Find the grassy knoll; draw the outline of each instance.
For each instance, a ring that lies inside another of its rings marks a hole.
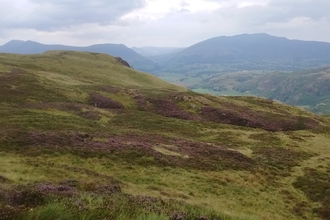
[[[254,97],[220,97],[192,92],[121,65],[112,57],[99,54],[56,51],[43,54],[27,56],[0,53],[0,219],[204,219],[329,219],[329,164],[330,122],[328,117],[321,117],[297,108]]]

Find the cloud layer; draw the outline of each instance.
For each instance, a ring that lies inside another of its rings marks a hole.
[[[116,43],[123,43],[129,46],[144,46],[148,45],[161,46],[188,46],[199,41],[216,36],[263,32],[279,36],[307,40],[330,41],[330,0],[324,0],[225,0],[123,0],[119,1],[113,0],[97,0],[89,1],[67,0],[18,0],[14,1],[0,0],[0,45],[12,39],[33,40],[45,43],[56,43],[78,45],[84,45],[107,42]]]

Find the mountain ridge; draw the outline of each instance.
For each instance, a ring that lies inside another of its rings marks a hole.
[[[139,70],[150,72],[156,74],[169,72],[188,73],[203,73],[203,70],[208,68],[214,71],[264,70],[293,70],[316,67],[323,65],[330,64],[330,43],[314,41],[290,40],[284,37],[279,37],[273,36],[263,33],[245,34],[230,36],[220,36],[207,39],[185,48],[150,47],[141,47],[129,48],[122,44],[99,44],[82,47],[74,46],[68,46],[57,44],[51,45],[47,45],[32,41],[24,41],[14,40],[0,46],[0,52],[6,52],[27,54],[42,53],[48,50],[74,50],[106,53],[115,56],[119,56],[126,60],[134,67]]]
[[[83,47],[79,46],[69,46],[58,44],[51,45],[43,44],[37,42],[31,41],[26,41],[14,40],[0,46],[0,52],[8,53],[27,54],[40,54],[50,50],[61,50],[84,51],[95,52],[108,54],[114,56],[120,57],[129,62],[132,67],[142,71],[147,71],[151,70],[155,68],[156,64],[127,47],[123,44],[109,44],[111,43],[103,44],[97,44]]]
[[[330,64],[330,43],[310,41],[292,40],[282,37],[276,37],[266,34],[244,34],[227,37],[228,36],[221,36],[208,39],[195,44],[185,49],[175,57],[174,57],[163,66],[170,66],[170,69],[180,68],[181,66],[193,64],[215,64],[219,65],[219,69],[236,70],[256,70],[260,69],[267,70],[291,70],[308,67],[315,67],[326,63]]]

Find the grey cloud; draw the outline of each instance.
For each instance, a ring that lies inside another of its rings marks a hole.
[[[321,18],[326,17],[329,15],[330,5],[330,1],[328,0],[292,0],[288,1],[280,0],[273,0],[266,6],[272,9],[277,8],[277,12],[280,8],[284,13],[282,13],[282,15],[288,18],[297,17],[308,17],[314,20],[320,19]]]
[[[54,30],[61,28],[67,28],[74,25],[79,25],[87,23],[95,23],[101,25],[107,25],[112,23],[120,17],[133,10],[142,7],[146,4],[144,0],[96,0],[92,1],[70,0],[50,0],[46,1],[42,0],[29,0],[30,7],[31,7],[29,11],[24,10],[20,11],[11,11],[12,14],[3,19],[2,23],[8,27],[23,28],[28,28],[45,31]]]
[[[189,3],[185,1],[181,1],[180,6],[183,8],[190,6],[190,3]]]
[[[325,19],[329,20],[330,2],[329,0],[289,0],[291,1],[283,0],[272,0],[266,6],[257,5],[240,8],[233,7],[225,10],[220,10],[219,13],[228,18],[230,17],[240,23],[245,25],[258,26],[266,25],[270,23],[284,23],[298,17],[306,17],[315,20]]]
[[[233,6],[243,2],[243,0],[203,0],[210,2],[224,3],[225,8],[212,12],[205,11],[191,12],[182,9],[186,8],[187,4],[194,4],[187,0],[179,0],[181,8],[173,8],[165,16],[158,19],[147,19],[141,14],[132,14],[124,19],[119,18],[137,8],[143,7],[146,3],[141,0],[123,0],[119,1],[109,0],[78,1],[74,0],[18,0],[12,1],[0,0],[0,41],[4,42],[10,39],[30,39],[47,43],[55,43],[85,45],[106,42],[123,43],[129,46],[144,46],[148,45],[159,46],[188,46],[199,41],[216,36],[249,33],[264,32],[274,35],[297,39],[329,41],[330,32],[328,28],[330,20],[330,0],[249,0],[260,4],[240,8]],[[22,8],[17,2],[29,2]],[[294,19],[302,16],[307,19]],[[268,4],[259,5],[267,1]]]

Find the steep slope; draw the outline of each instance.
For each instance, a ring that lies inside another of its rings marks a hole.
[[[330,63],[330,43],[302,41],[298,40],[289,40],[285,38],[272,36],[265,34],[244,34],[230,37],[225,36],[212,38],[196,44],[184,50],[178,55],[167,63],[166,67],[172,70],[179,69],[176,71],[189,71],[206,68],[206,67],[220,71],[225,70],[235,71],[240,70],[291,70],[309,67],[315,67]]]
[[[51,51],[41,55],[0,54],[0,219],[46,219],[50,217],[58,219],[301,219],[326,219],[329,215],[329,162],[329,118],[317,116],[299,109],[264,99],[249,97],[220,97],[198,94],[165,82],[151,75],[136,71],[121,64],[114,58],[108,55],[85,52]]]
[[[242,83],[235,86],[235,89],[241,92],[246,92],[276,100],[293,105],[304,106],[310,110],[317,113],[330,114],[330,73],[330,67],[322,67],[324,68],[319,68],[290,72],[289,73],[277,72],[270,74],[264,74]]]
[[[101,44],[93,45],[85,47],[80,47],[61,45],[46,45],[31,41],[21,41],[13,40],[2,46],[0,46],[0,52],[7,53],[30,54],[38,54],[43,53],[50,50],[59,50],[82,51],[87,51],[92,52],[103,53],[122,58],[127,61],[136,69],[143,71],[147,71],[151,70],[155,68],[155,63],[145,58],[129,48],[122,44]]]

